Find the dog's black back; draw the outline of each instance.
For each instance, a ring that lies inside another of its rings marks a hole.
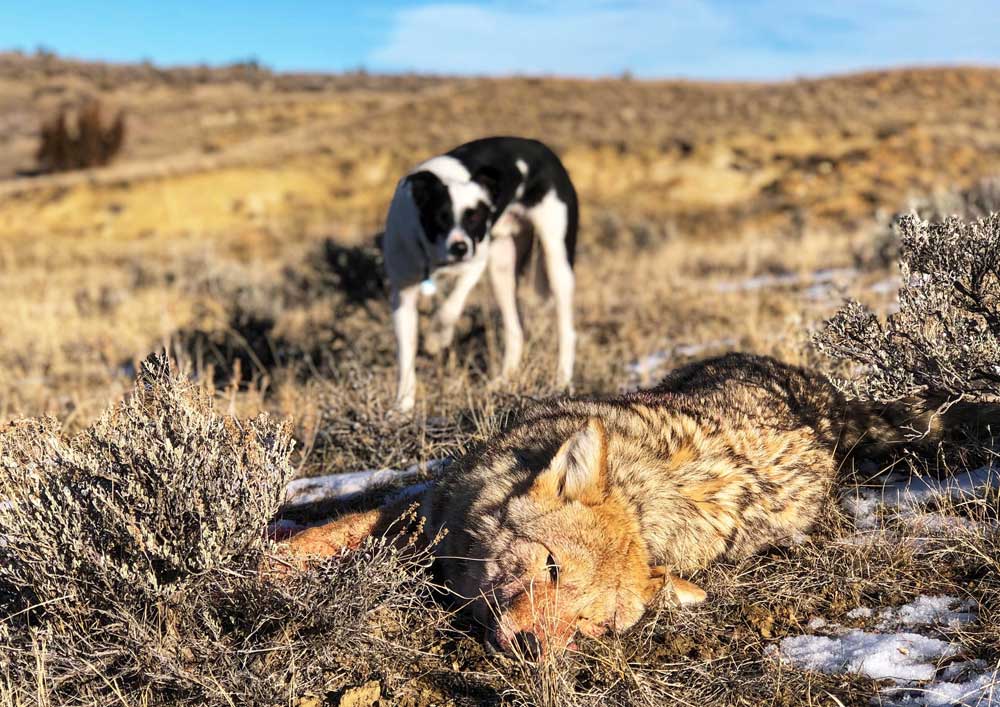
[[[446,154],[458,160],[480,181],[492,181],[491,190],[494,202],[494,210],[498,215],[515,200],[527,209],[538,204],[550,190],[554,190],[557,196],[567,207],[566,253],[570,266],[574,263],[579,217],[579,208],[577,195],[568,173],[556,154],[540,141],[520,137],[498,136],[479,139],[454,148]],[[526,168],[526,174],[517,166],[520,160]]]

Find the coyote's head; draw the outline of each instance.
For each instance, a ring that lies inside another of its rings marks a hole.
[[[604,424],[593,417],[566,438],[548,465],[535,475],[527,488],[513,497],[498,513],[482,520],[474,535],[481,561],[468,564],[470,571],[456,580],[456,589],[475,600],[474,608],[481,621],[492,627],[495,641],[503,650],[535,657],[546,649],[564,649],[577,631],[592,636],[629,628],[642,616],[650,599],[662,588],[667,577],[662,567],[652,567],[634,509],[621,492],[608,482],[608,439]]]

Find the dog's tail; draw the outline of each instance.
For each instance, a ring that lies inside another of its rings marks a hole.
[[[526,218],[522,223],[519,232],[515,235],[516,255],[516,275],[519,280],[523,278],[529,270],[533,270],[532,275],[535,292],[542,299],[546,299],[551,295],[551,290],[543,253],[541,248],[537,246],[537,238],[533,226]]]

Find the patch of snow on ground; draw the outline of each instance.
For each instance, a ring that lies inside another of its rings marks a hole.
[[[666,365],[676,358],[691,358],[710,351],[735,347],[739,342],[736,338],[727,337],[700,343],[678,344],[672,347],[651,353],[640,358],[626,367],[626,369],[633,380],[646,381],[663,370]]]
[[[293,480],[286,487],[285,509],[294,509],[323,502],[344,501],[370,491],[403,482],[413,481],[426,471],[434,471],[446,464],[448,460],[433,460],[424,465],[416,464],[404,470],[383,469],[335,474]]]
[[[881,619],[879,628],[885,629],[900,626],[944,626],[954,629],[975,619],[975,603],[970,600],[961,601],[954,596],[920,596],[912,602],[894,609],[890,608],[884,609],[879,613]]]
[[[896,293],[899,289],[901,285],[901,279],[897,276],[893,276],[876,282],[870,285],[867,289],[873,293],[883,295],[888,295]]]
[[[956,643],[908,631],[892,631],[900,627],[936,626],[955,629],[975,619],[975,603],[948,596],[921,596],[900,607],[883,609],[877,613],[866,607],[855,608],[846,615],[853,619],[879,619],[876,631],[849,629],[816,618],[808,624],[810,630],[824,630],[828,635],[804,635],[785,638],[772,653],[781,660],[801,668],[832,674],[859,674],[875,679],[894,681],[898,686],[883,689],[878,703],[895,707],[911,706],[940,707],[955,705],[974,707],[1000,707],[1000,690],[997,671],[986,671],[983,661],[956,661],[940,669],[941,662],[959,655],[962,649]]]
[[[828,268],[804,274],[797,273],[765,274],[740,280],[719,282],[715,286],[715,290],[720,293],[742,292],[793,286],[813,286],[852,279],[858,275],[859,271],[855,268]]]
[[[881,691],[888,701],[881,702],[888,707],[907,707],[911,706],[928,707],[1000,707],[1000,672],[994,671],[971,676],[966,680],[957,682],[951,681],[935,682],[921,688],[889,688]]]
[[[912,633],[881,634],[852,629],[843,635],[833,637],[809,635],[789,637],[782,640],[779,647],[781,657],[799,667],[830,674],[845,673],[859,674],[875,679],[890,679],[901,682],[932,681],[937,672],[936,663],[942,659],[958,655],[958,647],[948,642]]]
[[[881,486],[859,488],[842,500],[846,511],[852,514],[858,529],[876,529],[880,524],[877,511],[881,507],[892,509],[901,517],[913,519],[928,515],[920,513],[920,508],[931,502],[951,500],[956,501],[982,496],[988,489],[1000,487],[1000,469],[987,466],[941,479],[900,474],[890,474]],[[934,525],[950,525],[949,520],[939,516]],[[955,518],[955,524],[964,524],[967,519]]]

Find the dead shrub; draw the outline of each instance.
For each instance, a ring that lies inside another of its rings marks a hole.
[[[899,309],[883,321],[856,300],[847,303],[815,338],[819,348],[834,360],[843,364],[852,380],[837,381],[844,391],[868,401],[889,402],[916,397],[938,404],[958,400],[983,403],[996,402],[1000,388],[1000,214],[969,222],[954,216],[932,224],[913,214],[899,218],[901,288],[899,292]]]
[[[292,447],[288,427],[265,416],[242,422],[214,413],[208,393],[171,371],[165,359],[156,355],[145,361],[133,394],[78,436],[66,440],[50,419],[14,422],[0,436],[0,529],[0,691],[10,703],[101,704],[282,704],[304,694],[337,689],[357,677],[388,673],[386,660],[411,664],[414,643],[436,625],[430,596],[426,554],[401,552],[376,538],[359,550],[307,572],[294,572],[279,584],[260,575],[258,568],[267,551],[264,528],[280,505],[291,470],[287,459]]]
[[[53,118],[42,125],[40,132],[40,144],[35,156],[40,172],[59,172],[104,166],[110,163],[123,147],[126,135],[124,111],[119,111],[110,125],[105,125],[102,116],[102,107],[99,101],[89,101],[75,115],[75,126],[71,126],[70,112],[63,108]]]
[[[966,221],[985,218],[1000,211],[1000,177],[993,177],[977,181],[966,189],[940,190],[931,194],[910,200],[906,213],[914,213],[920,218],[933,223],[940,222],[950,217],[956,216]],[[899,258],[899,242],[896,225],[902,214],[896,214],[890,218],[883,219],[882,224],[874,236],[874,253],[868,253],[858,257],[862,264],[875,265],[879,267],[889,267]]]

